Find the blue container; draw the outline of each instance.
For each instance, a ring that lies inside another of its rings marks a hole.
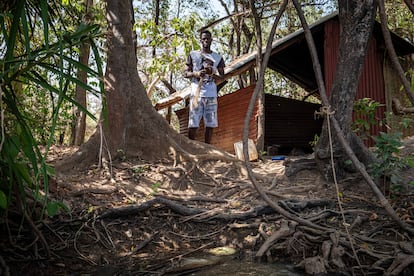
[[[285,160],[285,156],[273,156],[272,155],[271,160],[275,161],[276,160]]]

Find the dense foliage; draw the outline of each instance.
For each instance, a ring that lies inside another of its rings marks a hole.
[[[59,138],[64,132],[70,119],[70,105],[77,105],[73,98],[73,88],[75,83],[96,94],[101,93],[103,86],[95,88],[79,81],[76,77],[76,70],[84,70],[93,77],[99,79],[102,74],[102,62],[94,39],[100,35],[100,26],[79,24],[69,19],[79,17],[80,11],[76,7],[68,6],[56,1],[42,1],[17,1],[15,5],[8,6],[8,2],[3,3],[0,19],[2,52],[0,62],[1,100],[0,187],[0,207],[4,209],[13,206],[28,212],[25,198],[28,191],[35,200],[44,202],[50,215],[54,214],[60,204],[55,202],[47,203],[48,176],[54,172],[46,163],[47,150],[51,145],[59,142]],[[97,71],[81,64],[77,61],[76,46],[87,40],[93,47]]]

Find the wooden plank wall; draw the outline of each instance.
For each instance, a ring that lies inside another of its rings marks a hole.
[[[315,119],[314,113],[319,110],[321,105],[270,95],[266,95],[265,100],[265,146],[275,146],[288,150],[294,148],[300,148],[311,149],[310,142],[314,140],[315,134],[320,135],[323,120],[320,118]]]

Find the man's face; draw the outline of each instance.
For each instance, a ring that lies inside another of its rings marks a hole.
[[[212,39],[210,35],[206,33],[202,33],[204,34],[201,34],[201,36],[200,40],[203,48],[208,49],[209,49],[212,41]]]

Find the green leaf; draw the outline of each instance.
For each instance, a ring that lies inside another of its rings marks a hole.
[[[43,28],[44,34],[45,44],[48,45],[49,43],[49,15],[48,8],[49,10],[48,1],[44,0],[42,0],[38,2],[40,2],[41,14],[43,24]]]
[[[414,168],[414,158],[408,158],[407,160],[407,164],[411,167]]]
[[[20,20],[22,15],[24,11],[24,7],[26,3],[26,1],[16,1],[16,6],[13,10],[12,22],[9,33],[8,40],[6,43],[7,47],[6,57],[5,60],[12,60],[13,58],[13,53],[15,50],[16,39],[18,35],[18,30],[20,26]]]
[[[19,178],[20,179],[27,183],[31,187],[33,183],[29,169],[25,164],[19,163],[14,163],[13,166],[14,172]]]
[[[33,75],[27,75],[26,78],[30,80],[50,91],[54,92],[55,94],[59,94],[59,90],[49,84],[46,80],[42,78],[34,72],[33,73],[32,71]],[[83,112],[84,112],[94,120],[96,120],[95,116],[86,109],[83,107],[72,98],[67,96],[68,95],[63,95],[64,99],[80,108]]]
[[[7,208],[7,198],[4,192],[0,190],[0,208],[5,209]]]
[[[10,156],[10,159],[13,160],[18,156],[19,152],[20,143],[18,137],[16,136],[12,136],[14,137],[11,137],[7,140],[6,141],[5,147],[7,147],[7,151],[9,156]],[[7,139],[7,136],[6,137]]]
[[[70,210],[69,207],[64,204],[63,202],[56,201],[52,201],[47,204],[47,212],[50,217],[52,217],[56,215],[62,209],[67,212],[71,211]]]
[[[51,217],[55,216],[58,212],[60,208],[59,204],[56,202],[49,202],[47,205],[47,212],[50,217]]]

